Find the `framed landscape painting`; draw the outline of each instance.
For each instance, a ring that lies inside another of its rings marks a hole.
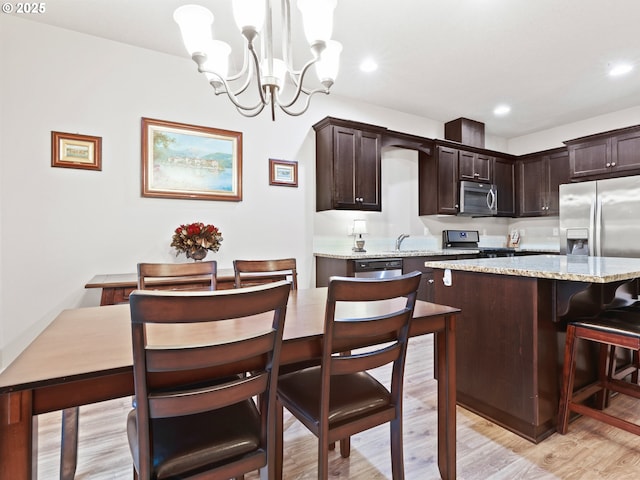
[[[242,133],[206,127],[146,118],[142,118],[142,196],[149,197],[236,201],[242,201]]]

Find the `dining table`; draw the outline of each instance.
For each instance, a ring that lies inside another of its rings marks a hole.
[[[24,480],[37,478],[38,415],[127,396],[134,395],[133,363],[129,304],[63,310],[0,375],[0,479]],[[410,329],[410,337],[435,333],[435,355],[438,415],[437,423],[438,467],[442,479],[456,479],[456,393],[455,344],[456,317],[461,311],[457,308],[417,300]],[[292,364],[321,356],[327,287],[292,290],[288,301],[281,353],[281,365]],[[250,317],[212,326],[221,339],[257,329]],[[365,314],[380,314],[384,308],[376,301],[363,306]]]

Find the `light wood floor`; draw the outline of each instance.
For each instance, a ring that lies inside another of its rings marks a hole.
[[[580,418],[572,423],[566,436],[555,434],[536,445],[458,406],[457,429],[457,461],[458,479],[467,480],[564,479],[578,480],[601,479],[640,479],[640,437],[586,418]],[[439,479],[436,461],[436,383],[431,374],[425,377],[424,372],[433,372],[433,340],[431,336],[411,339],[405,381],[404,425],[405,469],[407,480]],[[131,406],[130,397],[101,403],[81,408],[79,460],[76,480],[130,479],[132,470],[125,432],[125,418]],[[391,479],[388,426],[383,426],[353,437],[351,457],[343,460],[336,451],[330,461],[331,479],[361,479],[368,480]],[[316,439],[290,416],[285,421],[285,479],[316,479]],[[59,461],[60,413],[51,413],[39,417],[39,435],[38,480],[58,479]],[[640,422],[640,401],[622,397],[614,399],[611,409],[624,410],[628,418]],[[246,480],[256,480],[258,475],[246,475]]]

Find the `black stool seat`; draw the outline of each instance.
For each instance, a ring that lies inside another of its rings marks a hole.
[[[613,311],[611,312],[605,312],[594,319],[589,319],[579,320],[572,322],[576,327],[590,328],[594,330],[619,335],[640,338],[640,312],[620,311]]]
[[[618,309],[607,311],[594,318],[579,319],[568,323],[564,355],[563,378],[559,410],[557,430],[562,434],[567,433],[570,411],[591,417],[634,434],[640,435],[640,425],[613,416],[603,411],[608,403],[609,392],[616,392],[640,399],[640,385],[626,381],[615,375],[615,348],[619,347],[631,350],[636,361],[640,350],[640,311],[636,309]],[[595,385],[574,393],[574,384],[578,339],[583,339],[600,344],[600,354],[599,377]],[[598,392],[604,400],[599,401],[600,408],[593,408],[584,404],[584,400]]]

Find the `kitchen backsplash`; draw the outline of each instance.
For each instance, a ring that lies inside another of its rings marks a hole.
[[[386,232],[387,228],[380,225],[376,225],[376,221],[368,221],[368,233],[363,235],[365,242],[364,248],[370,252],[390,252],[394,250],[397,236],[403,233],[411,235],[403,240],[401,249],[406,250],[436,250],[441,248],[443,230],[459,229],[478,230],[480,234],[480,247],[507,247],[509,233],[516,229],[520,235],[519,249],[535,249],[555,251],[559,249],[558,222],[558,217],[517,219],[493,218],[478,218],[439,216],[420,216],[421,226],[413,225],[413,231],[399,231],[391,236]],[[354,237],[346,234],[342,235],[332,235],[330,231],[328,235],[314,235],[314,252],[349,252],[354,245]],[[422,232],[417,232],[418,228],[422,228]]]

